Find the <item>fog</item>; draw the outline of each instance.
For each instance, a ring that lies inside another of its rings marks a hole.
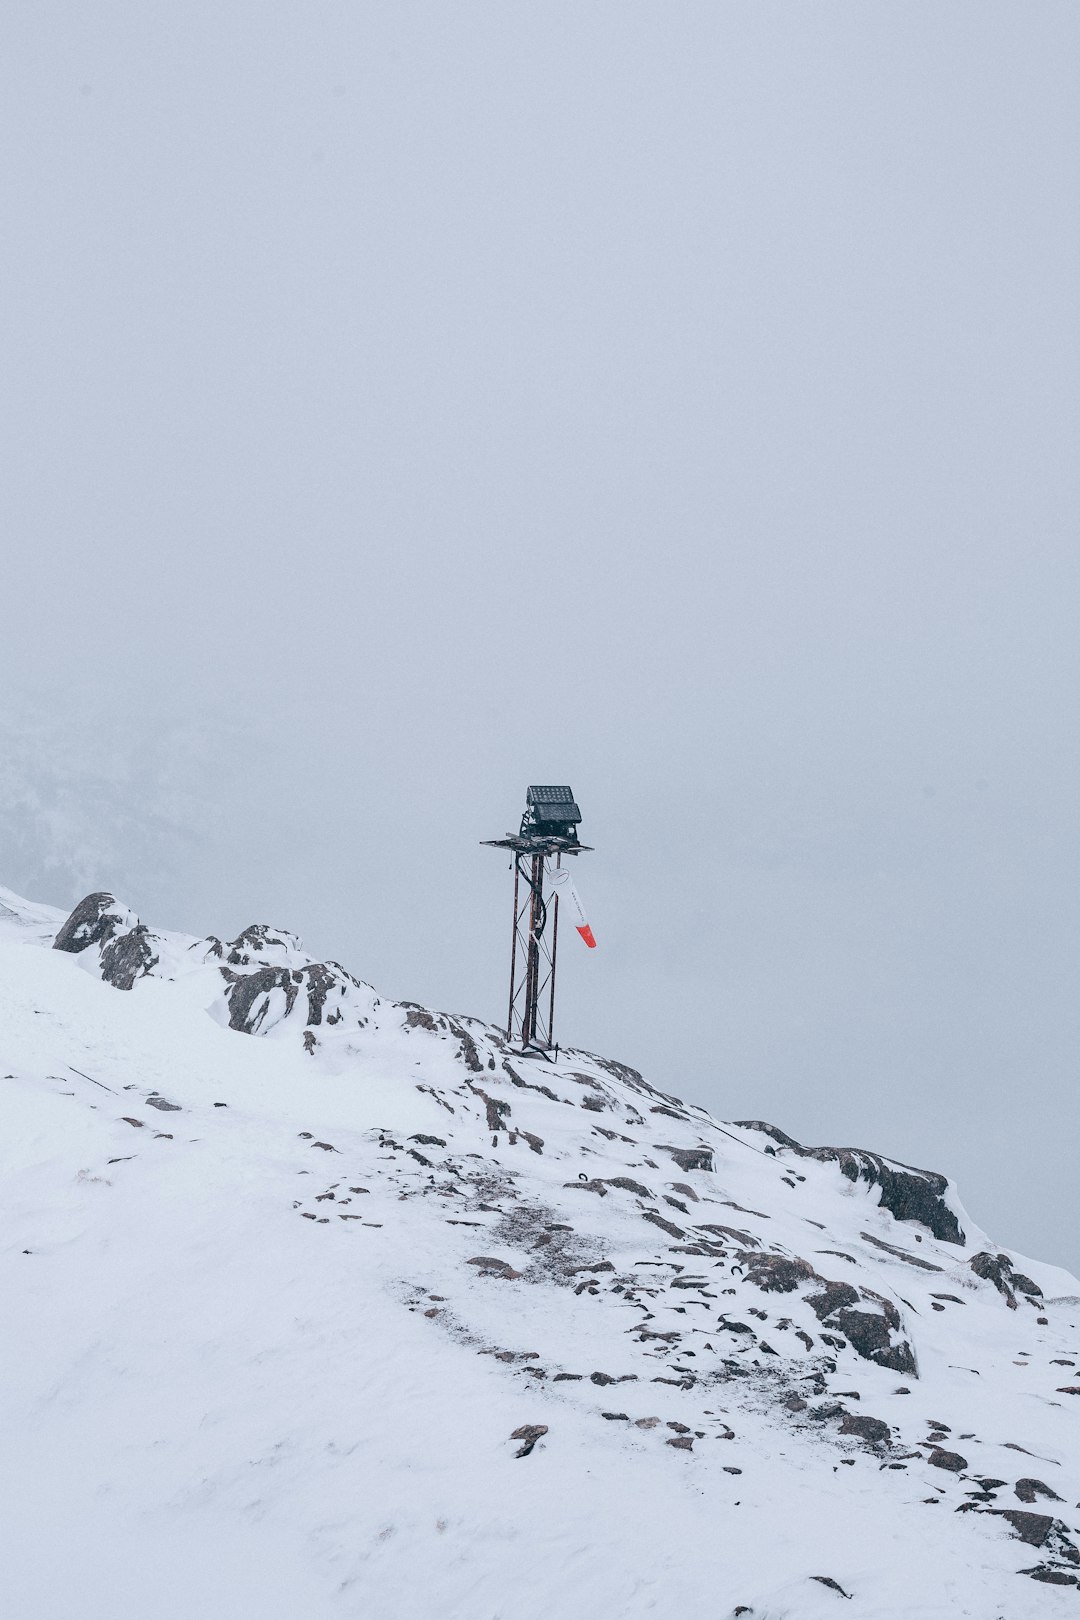
[[[479,845],[517,827],[529,782],[571,783],[593,847],[575,869],[600,945],[560,952],[559,1039],[632,1062],[655,1083],[731,1118],[769,1118],[805,1142],[865,1146],[955,1175],[971,1213],[1002,1244],[1080,1269],[1074,1193],[1077,1104],[1077,652],[1078,16],[1067,4],[544,4],[132,3],[13,4],[0,25],[4,316],[0,883],[60,905],[107,886],[156,924],[226,934],[258,919],[288,926],[389,995],[496,1019],[505,1015],[511,881],[502,854]]]

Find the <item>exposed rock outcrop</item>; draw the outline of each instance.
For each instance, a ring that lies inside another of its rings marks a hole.
[[[119,932],[125,931],[137,923],[137,919],[129,909],[118,902],[111,893],[101,891],[90,894],[80,901],[58,931],[53,944],[54,949],[72,953],[80,953],[89,947],[106,943]]]
[[[981,1252],[970,1258],[969,1265],[976,1276],[992,1283],[1005,1300],[1010,1309],[1017,1309],[1017,1292],[1036,1300],[1042,1296],[1042,1290],[1032,1279],[1016,1271],[1007,1255],[1003,1253],[995,1255],[988,1252]]]
[[[213,936],[190,942],[184,955],[186,967],[215,966],[223,979],[221,1011],[230,1028],[248,1034],[266,1034],[288,1019],[303,1033],[305,1050],[313,1053],[317,1040],[333,1026],[345,1023],[354,1028],[364,1028],[379,1001],[372,990],[334,961],[315,961],[304,955],[299,938],[288,931],[254,923],[228,943]],[[55,935],[54,948],[72,953],[95,952],[102,978],[117,988],[130,991],[139,977],[173,975],[178,954],[174,946],[171,966],[163,961],[164,941],[148,929],[131,910],[103,891],[85,897]],[[464,1043],[474,1045],[466,1032],[460,1031]]]
[[[849,1181],[861,1181],[878,1188],[881,1207],[887,1209],[898,1221],[919,1223],[924,1226],[940,1241],[964,1245],[966,1239],[956,1214],[948,1200],[950,1185],[947,1177],[939,1173],[908,1166],[863,1149],[803,1146],[778,1128],[762,1121],[737,1121],[740,1127],[767,1135],[786,1152],[824,1163],[834,1162]]]

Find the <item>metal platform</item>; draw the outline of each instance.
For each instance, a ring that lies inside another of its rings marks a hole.
[[[486,847],[498,847],[507,849],[519,854],[536,854],[540,855],[565,854],[575,855],[584,852],[592,852],[592,847],[562,836],[542,835],[519,835],[509,835],[501,840],[485,840],[480,842]]]

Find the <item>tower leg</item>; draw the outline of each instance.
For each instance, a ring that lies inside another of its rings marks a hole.
[[[519,920],[519,870],[516,856],[514,862],[514,884],[512,938],[509,1001],[507,1029],[507,1040],[512,1042],[513,1036],[514,1008]]]
[[[529,911],[528,960],[525,1014],[523,1022],[523,1046],[536,1044],[540,973],[540,945],[538,933],[542,910],[543,858],[540,854],[533,854],[531,861],[531,889]]]

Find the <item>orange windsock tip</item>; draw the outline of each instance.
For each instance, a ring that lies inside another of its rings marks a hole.
[[[596,948],[596,941],[590,925],[586,924],[583,926],[578,926],[577,930],[587,946],[591,949]]]

